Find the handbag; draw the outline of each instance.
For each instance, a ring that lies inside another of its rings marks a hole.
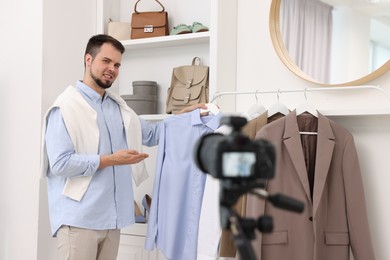
[[[137,11],[137,6],[140,0],[135,3],[134,9],[134,13],[132,14],[131,25],[131,39],[147,38],[151,37],[164,36],[169,35],[168,20],[168,15],[164,7],[158,0],[154,0],[162,7],[162,11],[140,12]]]
[[[170,87],[168,89],[166,107],[166,111],[169,115],[170,113],[175,114],[185,107],[200,103],[208,103],[209,97],[209,67],[200,65],[200,58],[196,57],[192,60],[192,65],[181,66],[173,68],[171,83]]]
[[[130,39],[131,25],[130,23],[126,22],[116,22],[111,19],[109,19],[108,28],[107,34],[115,38],[120,41],[121,40],[125,40]]]

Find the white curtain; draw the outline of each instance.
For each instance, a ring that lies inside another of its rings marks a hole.
[[[291,58],[299,68],[312,78],[320,82],[329,83],[331,48],[332,22],[332,7],[317,0],[281,0],[280,23],[283,40]]]

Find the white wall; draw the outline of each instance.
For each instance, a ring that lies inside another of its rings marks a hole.
[[[2,35],[0,49],[2,60],[0,67],[0,88],[2,95],[0,106],[0,121],[2,125],[0,129],[0,177],[0,260],[38,259],[42,260],[55,259],[55,244],[49,233],[44,185],[39,198],[39,156],[41,119],[42,115],[57,94],[83,76],[82,57],[86,41],[95,30],[96,1],[60,0],[0,1],[0,23]],[[238,30],[237,53],[231,60],[237,59],[237,89],[241,91],[260,89],[280,89],[313,87],[314,85],[302,80],[294,75],[282,64],[273,48],[269,34],[268,23],[270,0],[237,1]],[[390,224],[385,220],[390,213],[390,205],[387,201],[390,163],[387,157],[390,141],[390,116],[365,116],[361,117],[339,117],[334,119],[350,130],[355,136],[364,178],[373,239],[378,260],[390,259],[390,251],[385,247],[390,238]],[[307,98],[320,108],[338,107],[342,108],[351,107],[368,108],[374,106],[390,106],[381,96],[370,92],[338,93],[309,93]],[[281,96],[281,101],[293,108],[304,99],[303,95],[287,94]],[[237,111],[243,111],[249,107],[254,97],[240,96],[237,100]],[[369,84],[380,85],[390,92],[390,72]],[[267,106],[277,101],[275,95],[257,96]]]
[[[37,250],[38,206],[39,136],[40,137],[42,69],[42,0],[23,0],[19,1],[0,1],[0,30],[2,34],[0,44],[0,88],[1,92],[0,113],[0,120],[1,124],[0,131],[0,174],[1,178],[0,185],[0,260],[36,259]]]
[[[387,219],[390,213],[390,202],[388,204],[390,176],[390,162],[388,154],[390,153],[390,115],[382,116],[353,116],[331,117],[336,121],[351,131],[354,136],[358,151],[365,188],[372,237],[377,260],[390,260],[390,251],[388,247],[388,241],[390,241],[390,223]],[[291,89],[302,89],[316,86],[301,79],[291,73],[279,59],[273,48],[268,28],[269,10],[271,0],[249,0],[245,1],[238,1],[238,40],[237,91]],[[359,91],[339,92],[312,92],[307,94],[309,102],[321,109],[355,109],[367,109],[379,107],[390,107],[390,101],[374,91]],[[282,94],[279,100],[292,109],[304,101],[304,94]],[[238,97],[237,111],[246,111],[255,101],[255,97],[244,95]],[[390,92],[390,72],[367,84],[379,85]],[[259,100],[267,107],[276,102],[276,95],[258,95]]]
[[[0,54],[2,61],[0,67],[0,85],[2,96],[0,104],[0,119],[1,123],[0,134],[1,181],[0,186],[0,260],[36,259],[43,260],[56,258],[56,250],[55,241],[51,238],[48,224],[45,184],[39,181],[41,119],[43,113],[54,99],[68,84],[72,84],[83,76],[83,55],[87,39],[95,32],[96,18],[96,0],[85,1],[29,0],[21,1],[0,1],[0,26],[2,34],[0,48]]]
[[[42,92],[43,94],[41,115],[47,110],[58,94],[62,92],[68,85],[74,85],[76,81],[82,79],[84,74],[84,67],[83,58],[86,44],[90,36],[94,34],[96,30],[96,0],[69,0],[65,1],[59,0],[43,0],[43,64],[42,62],[43,74]],[[49,223],[47,204],[47,197],[46,182],[44,179],[40,181],[40,189],[38,245],[38,252],[37,259],[42,260],[56,259],[57,251],[57,247],[56,240],[52,238]]]

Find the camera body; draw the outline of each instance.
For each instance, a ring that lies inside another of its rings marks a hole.
[[[221,124],[231,126],[233,131],[228,135],[217,134],[215,133],[205,135],[200,138],[195,146],[194,154],[194,158],[197,165],[202,171],[210,174],[215,178],[223,180],[229,180],[236,183],[243,183],[253,181],[259,179],[265,180],[274,177],[274,172],[275,152],[272,144],[265,140],[258,140],[252,141],[239,130],[248,122],[244,117],[225,117],[221,118]]]

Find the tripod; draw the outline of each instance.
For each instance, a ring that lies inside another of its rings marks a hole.
[[[257,219],[240,217],[232,208],[232,207],[241,195],[248,192],[271,202],[273,206],[287,210],[299,213],[303,212],[304,208],[304,204],[302,202],[281,194],[270,195],[264,188],[264,182],[247,183],[243,185],[242,183],[238,184],[230,181],[221,181],[220,206],[221,226],[225,229],[227,228],[231,230],[237,248],[242,259],[249,260],[256,260],[256,256],[254,252],[250,241],[255,238],[255,230],[257,229],[263,233],[270,233],[273,229],[273,222],[272,217],[265,215],[261,216]]]

